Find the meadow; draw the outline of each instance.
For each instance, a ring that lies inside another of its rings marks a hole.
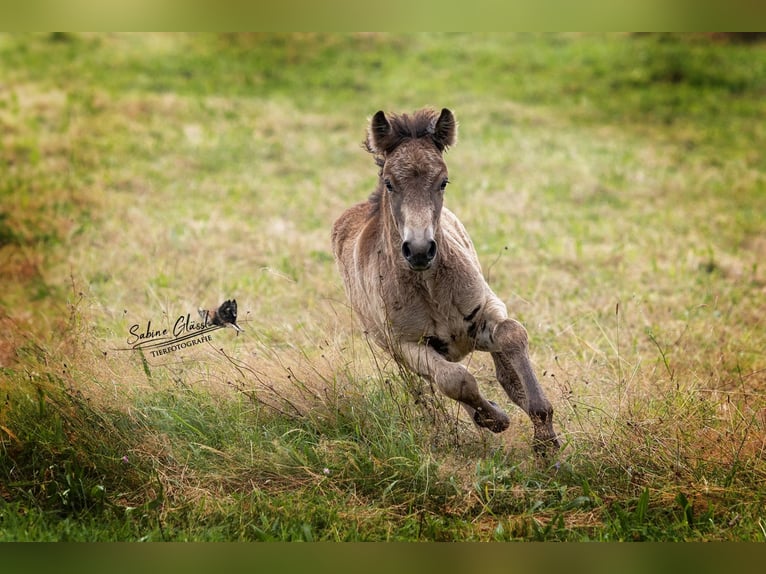
[[[580,34],[3,34],[0,45],[0,541],[395,541],[765,541],[766,526],[766,44],[717,35]],[[346,301],[330,248],[330,225],[345,208],[369,196],[378,171],[361,145],[369,119],[378,109],[407,113],[424,106],[451,108],[459,121],[458,144],[446,154],[451,180],[444,203],[466,224],[492,288],[529,331],[532,363],[552,404],[563,447],[554,458],[535,458],[529,421],[501,392],[490,358],[477,353],[465,360],[486,394],[509,410],[512,426],[500,436],[478,431],[454,403],[402,371],[365,339]],[[173,328],[178,319],[236,297],[243,333],[219,329],[204,343],[161,355],[132,348],[131,333]]]

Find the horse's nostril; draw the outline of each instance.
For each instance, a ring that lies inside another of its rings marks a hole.
[[[431,260],[436,256],[437,249],[437,245],[435,241],[431,240],[433,241],[430,241],[429,248],[427,254],[428,259]]]
[[[424,270],[429,268],[436,255],[437,249],[435,240],[428,240],[420,242],[403,241],[401,248],[402,254],[413,270]]]

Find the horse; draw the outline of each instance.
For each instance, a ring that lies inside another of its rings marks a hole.
[[[388,114],[379,110],[371,119],[363,146],[372,155],[379,170],[377,186],[368,199],[345,210],[333,224],[331,236],[334,256],[350,305],[369,337],[406,369],[433,382],[440,392],[461,404],[477,426],[499,434],[510,426],[510,418],[498,405],[481,394],[475,378],[460,361],[475,350],[491,353],[497,378],[511,401],[526,412],[533,425],[535,453],[546,453],[561,447],[553,426],[553,409],[531,367],[527,329],[509,316],[505,305],[494,293],[483,276],[475,248],[465,228],[453,212],[442,204],[449,179],[443,153],[457,141],[457,122],[451,110],[423,109],[410,114]]]

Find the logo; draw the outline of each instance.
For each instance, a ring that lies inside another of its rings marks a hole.
[[[232,328],[239,333],[245,331],[237,323],[237,304],[236,299],[224,301],[219,307],[212,309],[198,308],[199,319],[193,318],[190,313],[178,316],[172,328],[153,328],[151,320],[144,325],[137,323],[130,326],[127,343],[132,350],[148,351],[153,358],[212,341],[212,332],[222,328]]]

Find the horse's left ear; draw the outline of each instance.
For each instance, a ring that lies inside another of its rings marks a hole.
[[[455,144],[457,137],[457,123],[453,114],[449,109],[443,108],[434,126],[434,130],[433,137],[434,141],[441,151]]]
[[[380,110],[373,116],[368,133],[367,142],[367,148],[374,153],[381,154],[385,152],[390,144],[390,137],[392,129],[390,124],[384,112]]]

